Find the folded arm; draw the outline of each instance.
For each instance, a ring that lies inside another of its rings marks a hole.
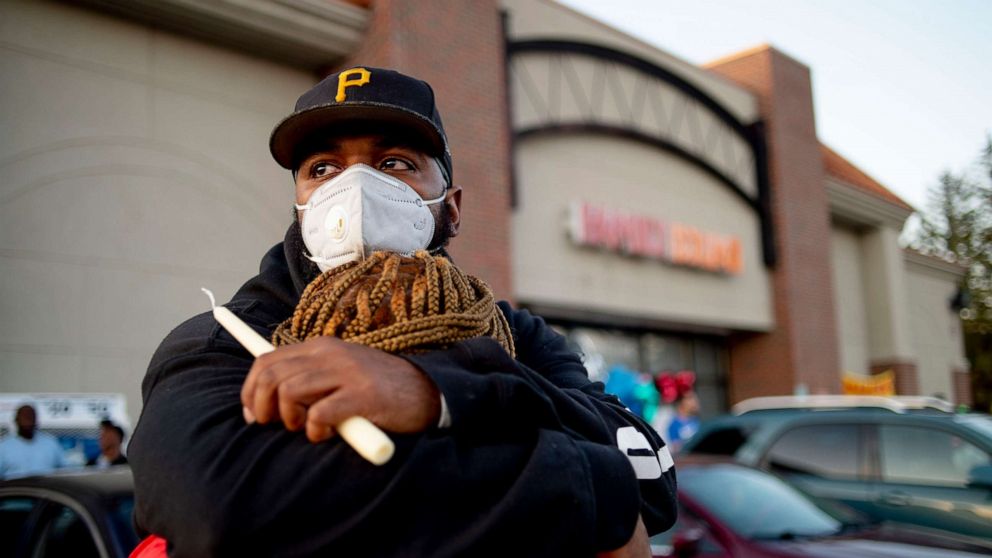
[[[579,356],[567,346],[566,340],[545,324],[543,320],[524,311],[514,311],[505,303],[499,303],[513,330],[517,351],[517,360],[511,359],[492,339],[479,338],[460,343],[451,349],[407,357],[432,378],[445,397],[450,411],[453,433],[470,432],[476,436],[540,427],[564,433],[574,440],[588,442],[600,451],[610,449],[626,457],[638,481],[641,498],[640,511],[648,531],[653,534],[669,529],[676,518],[676,480],[672,459],[663,441],[649,425],[625,408],[616,396],[605,394],[603,383],[590,381]],[[617,501],[616,517],[630,517],[630,501]],[[624,533],[630,537],[635,522],[632,518]]]
[[[583,401],[588,385],[558,389],[525,371],[495,372],[519,378],[507,386],[518,394],[499,394],[522,404],[535,397],[544,402],[534,417],[505,413],[505,429],[471,428],[465,413],[453,407],[456,423],[452,430],[391,434],[397,444],[397,454],[386,466],[373,467],[336,439],[316,444],[278,424],[247,424],[242,415],[241,390],[254,359],[204,315],[174,330],[157,352],[143,386],[144,408],[129,450],[136,486],[138,528],[170,540],[173,556],[198,556],[246,552],[252,554],[308,555],[337,551],[351,555],[453,555],[522,550],[513,546],[525,540],[538,541],[521,552],[537,556],[618,548],[629,538],[636,521],[641,490],[626,456],[587,431],[584,425],[567,424],[561,418],[597,412],[598,403],[547,405],[571,389],[568,401]],[[473,376],[488,368],[484,362],[462,362],[462,375]],[[455,362],[464,358],[463,349],[444,350]],[[444,368],[452,375],[459,365],[450,363]],[[615,529],[614,523],[630,524],[628,529]],[[237,312],[251,322],[250,311]],[[458,409],[463,408],[460,396],[454,395]],[[255,316],[256,325],[271,322]]]

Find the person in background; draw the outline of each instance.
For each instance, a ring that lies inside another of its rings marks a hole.
[[[698,416],[699,410],[699,401],[694,391],[690,390],[680,394],[675,402],[675,413],[669,425],[667,440],[676,450],[680,447],[682,443],[690,438],[698,431],[700,423]]]
[[[659,393],[655,386],[652,375],[645,373],[639,373],[637,381],[633,391],[633,396],[638,402],[640,409],[639,415],[650,424],[652,423],[659,407]]]
[[[629,368],[623,364],[619,363],[611,366],[605,381],[605,391],[619,398],[622,403],[633,413],[638,416],[642,416],[642,410],[641,401],[634,395],[639,381],[637,372]]]
[[[86,466],[94,466],[100,468],[105,468],[116,465],[124,465],[128,463],[127,459],[122,452],[122,445],[124,437],[124,432],[122,428],[109,420],[103,420],[100,424],[100,430],[99,443],[101,452],[98,456],[88,461]]]
[[[66,466],[62,447],[52,435],[37,430],[37,417],[35,409],[30,405],[25,404],[19,407],[15,414],[16,432],[0,442],[0,479],[5,479],[50,473],[54,470]]]
[[[660,404],[651,422],[656,431],[665,439],[666,443],[671,443],[669,432],[672,421],[676,414],[676,406],[684,394],[693,391],[695,380],[695,373],[689,370],[683,370],[676,372],[666,371],[660,372],[654,376],[655,385],[660,397]]]

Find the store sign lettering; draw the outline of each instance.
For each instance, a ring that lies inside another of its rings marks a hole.
[[[742,247],[739,237],[704,231],[691,226],[675,222],[667,222],[651,217],[604,208],[582,202],[573,204],[571,210],[570,231],[573,242],[583,246],[599,248],[614,252],[659,260],[668,263],[720,273],[738,275],[743,272]]]

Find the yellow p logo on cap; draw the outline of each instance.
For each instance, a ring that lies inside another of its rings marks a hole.
[[[336,102],[342,102],[346,100],[346,88],[355,86],[359,87],[369,83],[371,74],[369,71],[363,68],[354,68],[340,73],[338,77],[338,85],[337,94],[335,98]]]

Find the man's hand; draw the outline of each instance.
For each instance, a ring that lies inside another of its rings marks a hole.
[[[440,395],[434,383],[421,371],[405,360],[382,351],[328,337],[320,337],[298,344],[281,347],[256,359],[244,383],[241,394],[246,417],[262,424],[281,420],[289,430],[297,431],[305,427],[307,437],[315,443],[334,436],[334,426],[352,416],[362,416],[386,430],[401,433],[420,432],[437,423],[440,413]]]

